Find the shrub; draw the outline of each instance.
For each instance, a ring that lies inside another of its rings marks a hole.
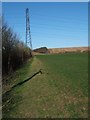
[[[2,27],[2,68],[3,74],[7,74],[11,71],[15,70],[17,68],[22,64],[24,63],[22,62],[25,62],[28,58],[32,57],[30,48],[26,46],[23,42],[21,42],[17,36],[10,27],[8,27],[5,23]]]

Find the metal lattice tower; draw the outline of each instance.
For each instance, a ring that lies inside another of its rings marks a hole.
[[[27,7],[26,10],[26,45],[30,47],[31,51],[32,49],[32,43],[31,38],[30,25],[29,13],[29,9]]]

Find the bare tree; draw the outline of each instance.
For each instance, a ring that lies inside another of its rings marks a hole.
[[[10,27],[7,26],[7,24],[4,24],[2,28],[2,57],[3,63],[2,61],[3,65],[2,63],[3,73],[4,73],[8,74],[11,70],[15,70],[20,65],[29,58],[31,57],[30,54],[30,50],[26,45],[25,46],[23,42],[21,42],[17,36]]]

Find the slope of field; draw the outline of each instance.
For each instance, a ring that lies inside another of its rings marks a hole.
[[[56,53],[60,53],[73,52],[87,52],[89,50],[88,47],[72,47],[70,48],[54,48],[48,49],[48,52],[51,54]]]
[[[29,81],[20,86],[17,87],[12,90],[7,96],[6,100],[3,100],[3,117],[6,118],[49,118],[47,117],[56,118],[87,118],[88,116],[88,54],[86,53],[66,53],[68,54],[46,55],[38,55],[33,58],[32,62],[28,61],[24,66],[17,71],[16,71],[15,75],[8,80],[7,81],[11,80],[10,81],[10,83],[8,82],[8,87],[15,83],[17,83],[28,77],[32,75],[40,69],[42,69],[42,74],[39,74],[34,77]]]
[[[49,48],[43,47],[41,48],[40,48],[33,50],[33,54],[35,55],[40,54],[57,54],[62,53],[75,52],[82,52],[80,53],[90,51],[90,47],[75,47],[61,48]]]

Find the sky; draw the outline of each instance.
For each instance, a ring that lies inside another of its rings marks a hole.
[[[88,46],[88,3],[86,2],[4,2],[2,5],[2,10],[4,17],[5,20],[12,29],[17,33],[21,40],[25,43],[26,39],[26,8],[29,8],[30,26],[31,31],[31,35],[32,45],[33,49],[41,47],[54,48],[74,47]]]

